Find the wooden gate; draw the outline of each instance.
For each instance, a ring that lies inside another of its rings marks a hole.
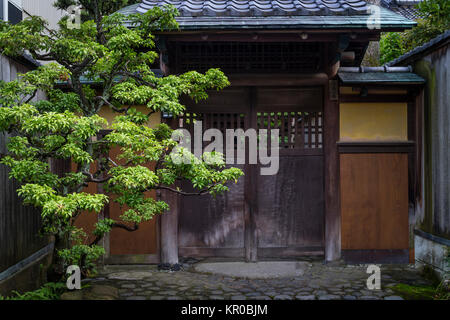
[[[236,184],[230,185],[230,191],[220,196],[181,196],[179,219],[179,256],[204,256],[245,257],[252,260],[259,258],[286,257],[309,254],[322,254],[324,241],[323,116],[322,110],[323,96],[321,88],[307,88],[291,87],[281,88],[259,87],[234,87],[218,93],[212,92],[208,100],[197,104],[190,103],[186,112],[179,120],[179,126],[187,129],[193,134],[193,121],[202,121],[203,131],[212,128],[221,129],[225,138],[225,129],[268,129],[269,142],[275,139],[272,130],[277,129],[279,133],[279,172],[274,175],[260,175],[262,164],[231,165],[241,168],[246,175]],[[189,183],[183,183],[183,188],[188,189]]]

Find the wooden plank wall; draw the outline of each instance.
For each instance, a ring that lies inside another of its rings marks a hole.
[[[17,195],[16,190],[19,185],[15,182],[10,180],[8,176],[9,170],[4,165],[0,165],[0,272],[8,268],[29,256],[43,247],[47,244],[47,240],[39,236],[38,233],[41,223],[39,211],[31,207],[21,205],[21,200]],[[0,55],[0,80],[8,82],[16,79],[19,73],[24,73],[28,71],[26,67],[7,57]],[[6,146],[9,135],[0,134],[0,153],[3,154],[7,153]],[[37,98],[42,98],[43,94],[39,93]]]
[[[379,250],[408,249],[409,245],[408,224],[408,155],[396,153],[380,153],[376,154],[341,154],[340,158],[341,168],[341,202],[342,224],[342,250]]]
[[[0,272],[5,270],[13,265],[26,258],[43,247],[47,244],[46,239],[40,237],[38,233],[41,223],[39,211],[31,207],[22,205],[21,200],[17,195],[16,190],[19,185],[8,178],[9,171],[4,165],[0,165],[0,261]],[[4,154],[6,151],[6,146],[7,136],[0,134],[0,153]]]

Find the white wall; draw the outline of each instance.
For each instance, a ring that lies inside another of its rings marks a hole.
[[[24,14],[24,18],[30,15],[34,15],[41,16],[49,22],[49,29],[57,29],[57,23],[61,18],[64,14],[64,12],[53,7],[54,0],[21,0],[23,9]],[[20,0],[14,0],[19,2]]]

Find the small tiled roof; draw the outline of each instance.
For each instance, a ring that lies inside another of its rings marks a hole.
[[[405,18],[379,5],[379,19],[374,20],[370,6],[365,1],[357,0],[277,0],[273,1],[263,0],[246,1],[242,0],[190,0],[186,1],[168,0],[163,1],[149,0],[143,0],[140,4],[132,5],[117,11],[126,15],[136,13],[144,13],[155,6],[174,5],[181,13],[176,19],[181,30],[204,30],[219,29],[223,30],[262,29],[326,29],[330,30],[345,29],[368,29],[368,24],[378,24],[382,31],[399,31],[416,26],[415,22]]]
[[[185,1],[173,0],[165,0],[161,1],[153,0],[144,0],[136,11],[144,13],[150,8],[157,6],[162,6],[170,4],[176,7],[179,11],[181,16],[274,16],[297,15],[328,15],[343,14],[347,15],[356,14],[367,14],[368,7],[366,2],[361,0],[276,0],[272,1],[264,0],[252,0],[248,1],[240,0],[189,0]]]
[[[388,72],[384,73],[380,72],[358,73],[339,72],[338,75],[343,84],[375,84],[421,84],[425,83],[425,80],[416,74],[411,72]]]

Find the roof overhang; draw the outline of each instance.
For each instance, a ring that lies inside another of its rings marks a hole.
[[[372,85],[420,85],[425,83],[424,79],[416,74],[411,72],[366,72],[362,73],[350,72],[338,72],[338,76],[340,80],[343,85],[365,85],[363,84]]]
[[[238,15],[225,14],[191,15],[182,14],[176,18],[179,25],[180,31],[222,30],[322,30],[326,31],[333,30],[339,30],[346,31],[353,30],[386,32],[389,31],[400,31],[414,27],[417,23],[380,6],[374,6],[377,8],[371,14],[360,10],[352,14],[343,14],[342,12],[326,11],[320,11],[307,14],[289,13],[280,14],[280,10],[274,11],[269,15],[252,15],[251,12]],[[146,12],[138,5],[132,5],[117,11],[125,15]],[[149,1],[148,3],[156,3],[159,1]],[[151,9],[150,4],[144,8]]]

